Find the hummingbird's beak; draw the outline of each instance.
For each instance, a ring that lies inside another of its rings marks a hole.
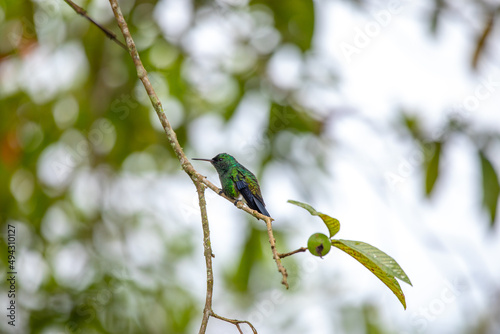
[[[194,158],[191,159],[194,160],[205,161],[212,162],[212,160],[210,159]]]

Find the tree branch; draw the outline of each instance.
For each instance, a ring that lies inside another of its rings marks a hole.
[[[212,253],[210,238],[210,233],[208,220],[208,216],[206,210],[206,203],[204,194],[205,190],[205,185],[199,182],[194,182],[197,190],[202,223],[203,235],[204,255],[206,264],[207,276],[207,280],[206,297],[205,306],[203,312],[203,316],[199,333],[201,334],[205,333],[210,315],[213,313],[212,308],[213,286],[214,282],[213,278],[212,259],[213,254]]]
[[[215,186],[204,177],[197,173],[185,155],[174,131],[170,125],[163,110],[161,103],[156,94],[147,76],[147,73],[143,66],[127,25],[116,0],[109,0],[118,24],[125,38],[129,52],[134,62],[138,76],[142,82],[146,90],[154,108],[167,135],[169,142],[180,162],[182,167],[194,182],[199,194],[200,208],[202,212],[202,221],[204,233],[204,242],[207,271],[207,291],[205,308],[200,333],[204,333],[210,315],[216,316],[211,309],[213,289],[213,281],[212,264],[211,259],[212,255],[210,243],[208,221],[206,213],[206,204],[204,198],[204,189],[201,189],[200,181],[219,195],[220,189]],[[286,269],[282,265],[276,249],[271,223],[271,218],[263,215],[243,205],[243,203],[237,203],[239,208],[266,222],[268,232],[269,240],[275,261],[283,277],[282,283],[288,288]],[[221,196],[232,202],[233,200],[222,194]],[[256,332],[252,325],[252,331]]]
[[[282,275],[282,283],[288,290],[289,286],[287,280],[288,274],[281,262],[281,259],[277,251],[271,223],[272,219],[266,216],[263,216],[267,218],[265,219],[269,240],[269,242],[271,246],[271,250],[273,255],[273,258],[277,264],[278,270]]]

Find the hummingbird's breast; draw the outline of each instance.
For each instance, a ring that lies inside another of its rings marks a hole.
[[[240,193],[237,188],[232,176],[232,174],[230,170],[224,172],[219,175],[222,189],[225,194],[226,195],[234,199],[238,199],[240,197]]]

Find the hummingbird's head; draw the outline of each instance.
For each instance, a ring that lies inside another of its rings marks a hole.
[[[226,153],[221,153],[212,158],[211,162],[216,169],[219,170],[226,170],[236,163],[236,159],[230,155]]]
[[[195,158],[192,160],[199,160],[211,162],[218,172],[226,171],[237,162],[235,158],[232,156],[226,153],[220,153],[213,158],[211,159],[201,159]]]

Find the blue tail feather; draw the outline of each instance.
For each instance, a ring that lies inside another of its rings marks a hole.
[[[254,197],[254,201],[257,207],[257,211],[261,212],[260,213],[269,217],[271,217],[270,215],[263,204],[260,201],[260,200]]]

